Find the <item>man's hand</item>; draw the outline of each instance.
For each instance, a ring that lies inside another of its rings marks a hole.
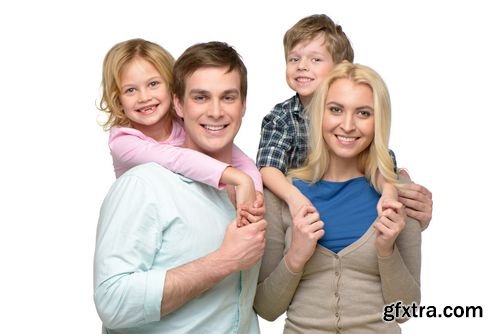
[[[253,266],[260,260],[263,255],[265,246],[265,232],[267,223],[263,218],[259,221],[255,221],[255,217],[250,215],[247,217],[251,220],[252,224],[247,225],[240,228],[237,227],[236,220],[227,227],[223,242],[217,252],[217,259],[228,266],[232,272],[245,270]]]
[[[399,195],[398,201],[406,206],[406,215],[420,222],[422,230],[425,230],[428,226],[432,218],[433,207],[432,192],[423,186],[413,183],[404,184],[398,191]],[[400,174],[409,178],[408,172],[402,170]]]

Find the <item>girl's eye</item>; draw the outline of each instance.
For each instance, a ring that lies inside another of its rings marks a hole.
[[[135,90],[135,88],[127,88],[125,91],[126,94],[132,94]]]
[[[159,81],[154,81],[150,83],[150,86],[155,87],[161,84],[160,83]]]

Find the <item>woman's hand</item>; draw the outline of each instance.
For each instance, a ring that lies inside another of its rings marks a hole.
[[[405,207],[402,203],[395,201],[385,201],[382,214],[373,225],[377,232],[378,230],[375,242],[378,256],[388,256],[392,255],[395,241],[401,231],[405,228],[406,222],[405,223],[406,217]]]
[[[303,271],[305,264],[313,254],[316,248],[317,242],[324,234],[324,224],[321,220],[316,208],[311,205],[303,205],[294,217],[292,223],[293,225],[291,247],[285,256],[285,260],[288,268],[291,272],[297,273]]]

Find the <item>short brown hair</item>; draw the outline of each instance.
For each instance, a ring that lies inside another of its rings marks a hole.
[[[331,18],[324,14],[317,14],[305,17],[300,20],[285,33],[283,41],[284,45],[285,57],[287,57],[290,51],[299,43],[312,40],[321,34],[324,34],[327,47],[335,64],[337,64],[345,60],[353,62],[354,56],[354,52],[349,40],[340,25],[335,24]]]
[[[236,70],[240,75],[240,93],[243,101],[246,101],[247,89],[247,70],[240,56],[234,48],[223,42],[213,41],[212,42],[195,44],[184,51],[184,53],[179,57],[174,66],[174,78],[173,93],[182,101],[185,93],[185,82],[186,78],[200,68],[209,67],[228,67],[227,73]]]

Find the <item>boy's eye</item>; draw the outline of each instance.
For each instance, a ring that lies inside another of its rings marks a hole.
[[[297,57],[291,57],[287,60],[290,62],[298,62],[299,60],[299,58]]]
[[[320,62],[323,60],[319,58],[314,58],[313,57],[312,62],[317,63],[315,62]]]

